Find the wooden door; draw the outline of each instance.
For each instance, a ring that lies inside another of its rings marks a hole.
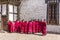
[[[7,21],[6,20],[6,16],[2,16],[2,26],[3,30],[6,30]]]

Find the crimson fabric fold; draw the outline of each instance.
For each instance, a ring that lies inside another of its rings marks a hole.
[[[33,24],[32,26],[33,22],[31,21],[29,21],[28,24],[28,33],[33,33]]]
[[[45,35],[46,35],[46,22],[42,22],[42,34]]]
[[[24,33],[28,33],[28,22],[26,20],[24,23],[24,29],[25,27]]]
[[[15,24],[15,32],[19,32],[19,21],[16,21]]]

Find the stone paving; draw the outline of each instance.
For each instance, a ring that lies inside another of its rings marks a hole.
[[[48,33],[45,37],[44,35],[43,37],[41,33],[31,34],[26,34],[14,33],[10,33],[4,32],[6,33],[0,33],[0,40],[60,40],[60,34],[50,34]]]

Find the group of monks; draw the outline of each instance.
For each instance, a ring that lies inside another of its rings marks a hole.
[[[42,32],[43,35],[46,35],[46,21],[44,20],[45,21],[41,21],[37,20],[39,21],[34,20],[26,21],[22,20],[20,21],[16,20],[15,22],[11,22],[9,19],[8,24],[8,28],[9,32],[15,32],[24,33],[28,33],[26,34],[30,33],[35,34],[33,33],[38,33]]]

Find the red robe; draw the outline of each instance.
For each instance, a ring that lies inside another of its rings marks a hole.
[[[29,29],[28,27],[28,29],[29,31],[27,32],[32,33],[33,32],[32,27],[32,23],[31,20],[28,24]]]
[[[11,32],[15,32],[15,24],[16,23],[12,22],[11,27]]]
[[[28,22],[24,22],[25,31],[23,32],[28,33]]]
[[[15,24],[15,31],[18,32],[19,32],[19,21],[16,21]]]
[[[12,22],[10,21],[8,21],[8,31],[11,32],[11,26]]]
[[[42,34],[45,35],[46,35],[46,22],[42,22]]]
[[[20,28],[22,33],[24,33],[24,28],[25,30],[24,26],[24,22],[20,21]]]
[[[36,21],[36,32],[37,34],[40,30],[40,26],[39,21]]]
[[[41,30],[42,22],[40,21],[38,21],[38,33],[42,31]]]
[[[20,20],[19,25],[19,32],[22,32],[22,27],[21,29],[22,25],[22,22]]]
[[[33,22],[33,33],[37,32],[36,31],[36,27],[37,27],[36,23],[38,22],[34,21]]]

